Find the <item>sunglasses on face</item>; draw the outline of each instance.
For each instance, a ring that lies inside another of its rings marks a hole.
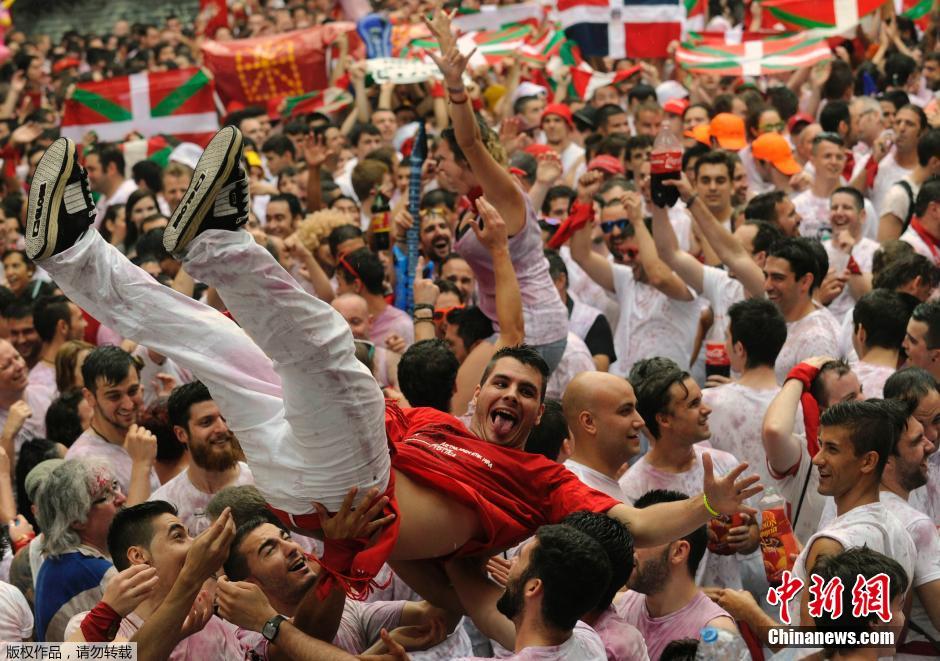
[[[785,127],[785,123],[780,122],[778,123],[772,123],[763,125],[759,127],[760,133],[777,132],[782,132]]]
[[[466,309],[463,304],[444,308],[436,308],[433,313],[433,319],[436,324],[441,324],[445,319],[448,323],[452,323],[452,313],[456,311]]]
[[[629,222],[627,218],[624,218],[613,221],[606,221],[599,223],[603,233],[608,234],[612,232],[615,227],[622,231],[628,226]]]

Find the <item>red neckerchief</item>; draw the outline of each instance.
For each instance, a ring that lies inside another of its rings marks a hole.
[[[844,179],[848,182],[850,182],[852,178],[852,174],[854,170],[855,163],[855,159],[854,154],[851,150],[846,150],[846,160],[843,171],[842,175]]]
[[[940,240],[931,235],[922,225],[917,217],[913,217],[911,221],[910,226],[915,232],[924,242],[930,250],[935,264],[940,264]]]

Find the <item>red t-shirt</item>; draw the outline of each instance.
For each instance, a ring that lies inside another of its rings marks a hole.
[[[530,536],[542,525],[558,522],[571,512],[583,510],[605,512],[620,502],[586,485],[567,468],[542,456],[491,444],[479,439],[453,416],[428,408],[402,410],[392,404],[386,408],[386,426],[392,454],[392,466],[416,482],[442,493],[478,513],[485,535],[483,539],[471,540],[455,553],[459,556],[511,547]]]

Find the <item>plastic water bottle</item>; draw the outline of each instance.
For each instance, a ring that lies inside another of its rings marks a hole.
[[[666,186],[661,182],[671,179],[679,180],[681,176],[682,144],[665,121],[659,133],[656,138],[651,153],[651,200],[659,207],[671,207],[676,204],[679,194],[678,188],[671,186]]]
[[[701,630],[699,642],[695,657],[696,661],[750,661],[750,655],[745,642],[740,636],[727,630],[713,627],[706,627]]]

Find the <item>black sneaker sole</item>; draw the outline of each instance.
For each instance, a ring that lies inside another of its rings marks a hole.
[[[58,223],[64,192],[75,163],[75,142],[66,138],[59,138],[47,149],[38,164],[31,184],[28,205],[25,243],[28,257],[33,260],[39,260],[50,257],[54,254],[59,231]]]
[[[164,233],[164,248],[172,254],[177,254],[184,250],[198,233],[203,220],[211,209],[219,192],[240,161],[243,141],[241,132],[234,127],[229,126],[222,129],[213,137],[200,158],[194,171],[192,181],[176,211],[172,215],[170,222]]]

